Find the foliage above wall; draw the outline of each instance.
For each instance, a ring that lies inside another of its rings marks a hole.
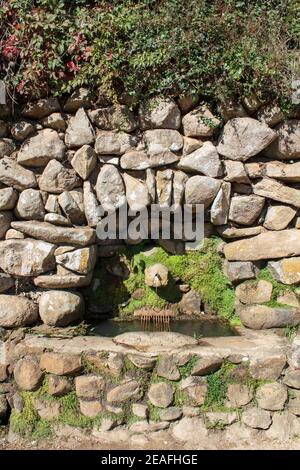
[[[12,0],[0,2],[0,77],[8,83],[10,95],[17,98],[21,95],[28,98],[54,93],[70,92],[79,85],[99,88],[112,97],[125,91],[134,98],[159,93],[175,96],[188,91],[218,99],[234,95],[248,95],[254,90],[260,95],[280,98],[282,103],[290,100],[291,76],[297,76],[297,51],[300,37],[299,4],[297,0],[213,0],[140,0],[100,1],[66,0]]]

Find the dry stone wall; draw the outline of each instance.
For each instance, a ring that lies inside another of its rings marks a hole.
[[[286,340],[257,331],[254,336],[237,338],[226,346],[218,341],[205,347],[195,339],[172,333],[146,335],[137,333],[117,336],[114,341],[88,343],[86,338],[79,337],[70,339],[44,338],[28,335],[24,338],[11,336],[5,344],[8,363],[0,367],[0,419],[10,421],[10,439],[28,438],[73,437],[112,442],[122,434],[125,441],[167,429],[166,435],[180,443],[199,444],[203,437],[219,438],[223,437],[241,446],[244,439],[257,438],[268,443],[271,439],[283,442],[299,437],[300,421],[300,340],[299,333],[289,345]]]
[[[126,201],[131,208],[137,210],[155,203],[167,207],[173,204],[205,204],[206,234],[216,234],[223,238],[224,270],[233,284],[255,278],[261,266],[267,264],[276,279],[287,285],[297,285],[300,280],[300,188],[300,119],[296,114],[286,119],[276,105],[247,100],[238,106],[230,102],[217,115],[207,105],[188,98],[176,100],[156,97],[132,111],[126,106],[89,101],[87,91],[81,89],[65,100],[49,98],[25,105],[16,118],[1,108],[0,135],[0,326],[7,328],[32,324],[39,318],[47,324],[63,326],[81,317],[84,309],[82,296],[75,290],[90,284],[97,258],[103,251],[103,243],[97,237],[95,228],[101,220],[101,210],[119,209]],[[294,308],[287,311],[256,305],[266,301],[256,297],[257,286],[246,285],[245,290],[254,290],[251,300],[244,301],[238,295],[238,308],[247,325],[254,328],[298,323],[298,300],[294,298]],[[186,240],[170,242],[164,246],[175,252],[181,252],[190,245]],[[21,295],[25,283],[32,285],[31,294]],[[38,307],[33,290],[42,291]]]

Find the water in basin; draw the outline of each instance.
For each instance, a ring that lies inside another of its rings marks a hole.
[[[149,331],[169,331],[183,334],[197,338],[204,337],[236,336],[238,334],[235,329],[230,326],[229,323],[222,321],[207,319],[185,319],[172,321],[168,324],[159,324],[151,322],[144,322],[139,319],[135,319],[131,321],[123,321],[110,319],[106,319],[92,326],[90,330],[90,335],[113,337],[126,332]]]

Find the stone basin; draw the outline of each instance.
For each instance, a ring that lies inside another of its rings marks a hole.
[[[157,355],[163,352],[182,354],[190,353],[208,356],[218,354],[225,358],[243,358],[248,359],[260,357],[275,357],[286,352],[288,345],[287,339],[278,335],[275,331],[254,331],[241,327],[237,327],[239,336],[202,338],[198,340],[182,334],[170,332],[134,332],[122,334],[113,338],[97,336],[79,336],[71,338],[46,337],[43,335],[27,334],[10,353],[15,357],[25,354],[39,354],[47,350],[67,354],[80,354],[86,352],[98,353],[102,351],[128,353],[138,351],[146,355]]]

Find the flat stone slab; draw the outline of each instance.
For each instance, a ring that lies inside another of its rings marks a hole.
[[[285,354],[289,346],[289,344],[286,338],[280,337],[270,330],[258,331],[239,328],[239,331],[243,336],[206,338],[198,342],[189,336],[171,333],[177,336],[177,342],[170,342],[170,333],[154,333],[154,336],[160,337],[160,341],[151,342],[151,333],[138,333],[140,340],[140,355],[147,357],[157,356],[159,353],[167,351],[176,351],[176,357],[180,360],[181,356],[186,357],[187,352],[191,355],[197,355],[202,358],[215,356],[216,354],[225,359],[237,358],[242,361],[244,359],[246,360],[277,357],[281,354]],[[27,334],[23,340],[11,351],[3,350],[4,357],[9,361],[9,355],[12,353],[15,359],[26,354],[39,354],[48,350],[54,352],[64,353],[68,354],[95,353],[103,351],[113,352],[128,353],[136,352],[136,346],[120,342],[116,343],[116,338],[121,338],[125,335],[120,335],[115,338],[88,336],[81,336],[70,338],[59,338],[34,335]],[[180,335],[182,338],[182,343],[180,346],[178,342]],[[142,342],[142,336],[144,337],[145,343]],[[188,345],[189,340],[192,342]]]
[[[155,350],[159,349],[161,351],[165,349],[177,349],[186,346],[190,346],[197,345],[198,341],[191,337],[177,333],[167,332],[134,332],[130,333],[124,333],[115,337],[113,340],[116,344],[120,344],[122,345],[131,347],[140,351],[144,351]]]

